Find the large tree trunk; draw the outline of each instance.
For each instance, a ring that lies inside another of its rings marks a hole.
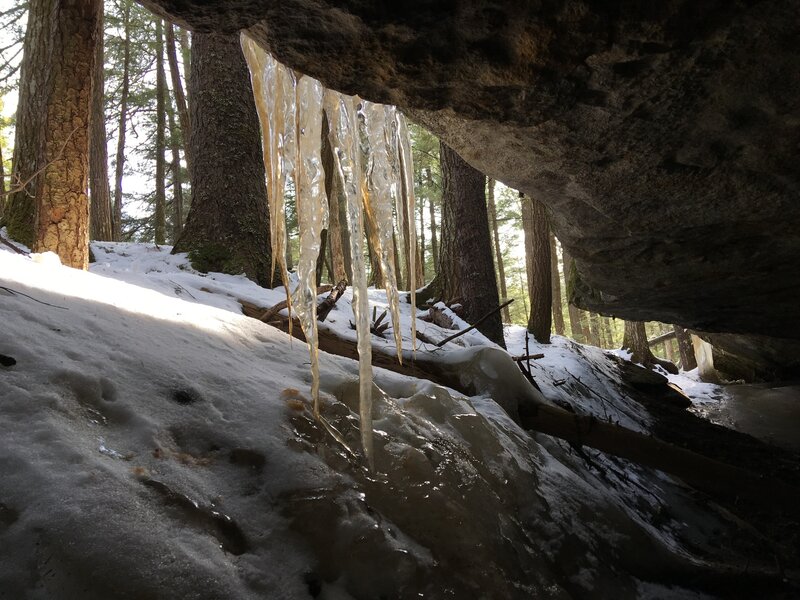
[[[123,197],[122,184],[124,173],[126,132],[128,115],[128,103],[130,84],[130,7],[129,3],[124,3],[122,16],[124,33],[123,50],[123,70],[120,97],[120,108],[118,128],[118,135],[116,157],[114,198],[114,217],[113,221],[114,231],[114,240],[120,241],[122,237],[122,211]]]
[[[160,245],[166,243],[166,192],[165,188],[166,166],[165,154],[166,108],[166,78],[164,66],[164,48],[163,21],[157,17],[156,24],[156,136],[155,144],[156,148],[155,195],[154,234],[155,244]]]
[[[490,234],[485,196],[485,176],[467,163],[445,144],[441,142],[440,149],[443,187],[442,200],[442,226],[437,285],[446,301],[460,303],[463,308],[462,317],[469,322],[474,322],[500,304],[493,265]],[[500,314],[498,311],[479,325],[478,330],[491,340],[504,347],[503,328]]]
[[[625,321],[625,330],[622,348],[630,352],[632,362],[641,364],[649,368],[657,365],[661,366],[671,373],[677,374],[678,370],[673,363],[658,358],[653,355],[649,347],[647,334],[644,322]]]
[[[108,160],[106,127],[104,103],[104,34],[102,12],[98,21],[98,30],[95,51],[95,59],[92,94],[91,119],[89,184],[91,205],[90,210],[90,231],[91,239],[98,240],[110,240],[114,238],[113,231],[110,184],[108,177]]]
[[[170,22],[166,27],[166,52],[168,60],[173,93],[178,114],[178,119],[183,140],[185,153],[184,154],[187,165],[191,162],[191,158],[186,150],[187,142],[189,138],[191,129],[189,113],[186,98],[178,64],[174,27]],[[183,68],[188,69],[189,65],[185,63]],[[170,125],[170,132],[174,131]]]
[[[528,274],[528,286],[531,308],[528,323],[528,330],[539,343],[550,344],[552,299],[551,263],[550,250],[549,227],[544,205],[536,199],[521,195],[522,219],[525,242],[526,265]]]
[[[553,324],[556,334],[564,336],[565,331],[565,326],[562,308],[560,277],[558,263],[558,250],[555,236],[550,232],[551,267],[552,299]]]
[[[205,34],[195,32],[192,37],[192,55],[189,94],[191,129],[189,142],[192,203],[182,235],[175,245],[174,252],[188,252],[193,265],[201,271],[242,272],[261,285],[268,286],[272,281],[266,184],[262,154],[261,133],[248,71],[241,49],[238,35]]]
[[[681,367],[684,371],[688,371],[694,369],[698,366],[697,363],[692,342],[691,337],[688,331],[679,325],[672,325],[675,332],[681,361]]]
[[[505,301],[508,295],[506,283],[505,271],[503,257],[499,240],[499,231],[494,191],[495,184],[495,180],[489,178],[487,181],[487,202],[489,221],[491,229],[496,270],[498,282],[498,289],[501,300]],[[504,322],[509,323],[511,322],[509,307],[505,306],[502,310],[502,318]]]
[[[89,162],[89,128],[92,80],[98,26],[102,5],[98,0],[31,0],[21,73],[15,148],[14,181],[26,184],[11,197],[6,218],[10,234],[39,252],[55,251],[65,265],[80,268],[88,267],[88,234],[89,206],[87,193]]]

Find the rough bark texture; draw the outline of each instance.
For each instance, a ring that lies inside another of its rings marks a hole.
[[[552,285],[551,274],[550,237],[547,215],[543,204],[537,200],[526,196],[520,198],[522,209],[522,219],[525,242],[526,266],[528,274],[528,287],[530,302],[530,313],[528,323],[528,330],[539,343],[549,344],[552,322]]]
[[[113,230],[110,186],[108,175],[108,158],[104,100],[104,64],[103,21],[101,10],[98,26],[93,79],[90,126],[91,130],[89,147],[90,157],[89,171],[90,207],[90,237],[95,240],[113,240]]]
[[[794,0],[735,2],[712,0],[610,3],[577,1],[530,3],[501,0],[490,5],[472,0],[453,5],[415,0],[400,5],[357,1],[150,0],[197,27],[233,30],[246,27],[285,64],[321,79],[329,87],[398,105],[433,131],[478,169],[543,201],[552,212],[554,232],[576,259],[579,276],[573,298],[586,308],[635,320],[654,319],[709,331],[758,334],[795,340],[793,356],[800,354],[800,271],[795,266],[800,247],[800,205],[796,201],[800,177],[798,165],[800,62],[800,4]],[[765,337],[750,340],[730,336],[717,340],[731,348],[780,347]]]
[[[564,279],[568,309],[568,314],[571,332],[574,340],[582,342],[586,341],[586,333],[582,325],[581,318],[581,312],[570,299],[570,281],[574,268],[574,262],[571,256],[566,249],[563,249],[562,256],[564,268]]]
[[[437,229],[437,224],[434,204],[433,199],[429,199],[429,212],[430,222],[431,244],[431,252],[433,260],[433,267],[434,275],[439,271],[439,245]],[[425,171],[429,186],[432,184],[433,179],[430,170]]]
[[[180,156],[180,132],[176,126],[175,112],[171,102],[167,102],[167,113],[170,136],[171,166],[173,195],[172,230],[172,237],[173,241],[179,239],[183,229],[184,213],[183,180]]]
[[[558,262],[558,250],[555,236],[551,233],[550,238],[551,270],[553,323],[556,334],[564,336],[565,330],[565,326],[562,308],[561,297],[561,288]]]
[[[266,287],[271,281],[271,266],[266,185],[261,146],[260,129],[247,68],[241,49],[238,35],[196,34],[192,35],[192,58],[189,92],[192,128],[189,141],[191,157],[190,176],[192,187],[192,203],[183,232],[174,248],[174,252],[188,252],[194,266],[200,270],[244,274]]]
[[[22,67],[15,149],[15,181],[29,182],[22,191],[12,195],[7,216],[10,235],[33,246],[34,252],[55,251],[65,265],[80,268],[88,267],[89,205],[87,191],[89,163],[89,123],[93,66],[101,5],[100,1],[71,1],[35,0],[31,2],[25,44],[25,56]]]
[[[641,364],[647,367],[651,367],[655,365],[660,365],[671,373],[677,374],[678,370],[673,363],[658,358],[653,355],[649,347],[647,335],[644,322],[639,322],[625,321],[625,327],[622,348],[630,352],[632,362]]]
[[[442,200],[442,230],[438,277],[442,296],[446,301],[460,303],[463,307],[462,318],[472,323],[500,304],[493,265],[490,235],[485,196],[485,176],[470,166],[445,144],[440,144],[440,155],[443,185]],[[500,314],[496,313],[481,324],[478,330],[490,339],[504,347],[503,330]]]
[[[498,289],[501,300],[505,301],[508,295],[507,290],[504,262],[499,240],[499,231],[497,217],[497,212],[494,193],[495,181],[490,178],[487,181],[487,204],[493,244],[493,252],[496,268],[496,272],[498,283]],[[505,323],[511,323],[510,311],[507,305],[501,312],[502,318]]]
[[[128,112],[128,102],[130,86],[130,63],[131,59],[130,38],[130,5],[125,3],[122,9],[123,33],[123,50],[122,81],[120,95],[120,102],[115,174],[114,201],[114,217],[113,221],[114,231],[114,239],[120,242],[122,235],[122,214],[123,196],[122,185],[124,173],[126,135]]]

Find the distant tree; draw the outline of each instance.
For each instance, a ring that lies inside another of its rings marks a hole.
[[[154,236],[156,244],[164,244],[166,240],[166,162],[165,158],[166,142],[166,99],[167,91],[164,64],[164,46],[163,23],[162,19],[156,18],[155,56],[156,74],[156,131],[155,150],[156,154]]]
[[[184,141],[189,139],[191,129],[190,120],[187,102],[177,58],[176,43],[174,32],[174,27],[171,23],[166,25],[166,53],[168,60],[173,95],[175,102],[175,106],[177,110],[180,129]],[[191,161],[191,157],[185,152],[185,158],[188,165]],[[188,61],[185,60],[184,67],[188,69]]]
[[[438,269],[436,279],[430,284],[445,301],[462,304],[462,317],[469,322],[474,322],[488,312],[499,307],[499,298],[493,264],[491,243],[485,195],[485,176],[467,163],[454,151],[442,142],[439,149],[442,177],[442,234]],[[505,347],[500,313],[496,312],[478,326],[478,330],[499,345]]]
[[[12,236],[40,251],[55,251],[66,265],[79,268],[88,267],[89,204],[87,192],[89,164],[89,128],[95,44],[102,5],[99,0],[68,1],[46,0],[30,0],[21,72],[15,143],[13,180],[21,189],[11,195],[4,219]]]
[[[568,314],[572,338],[580,342],[584,343],[588,341],[587,335],[582,322],[581,311],[571,302],[569,293],[571,286],[571,281],[574,264],[572,257],[567,250],[562,248],[562,256],[564,268],[564,274],[565,288],[567,291]]]
[[[96,240],[114,240],[114,229],[112,219],[111,194],[109,181],[105,107],[104,40],[103,15],[102,11],[98,20],[98,28],[93,76],[93,83],[91,99],[91,112],[89,149],[90,155],[89,173],[90,207],[90,238]]]
[[[506,283],[506,278],[503,255],[500,245],[497,208],[495,201],[495,179],[487,178],[487,203],[488,213],[493,245],[493,255],[496,267],[496,272],[498,283],[498,289],[500,297],[504,302],[507,298],[508,294]],[[502,318],[504,322],[510,323],[511,319],[508,305],[502,311]]]
[[[269,237],[269,221],[260,127],[247,67],[242,53],[238,34],[229,35],[195,32],[192,36],[192,58],[188,90],[191,128],[189,144],[192,203],[184,229],[174,248],[174,252],[188,252],[193,265],[201,271],[242,272],[261,285],[270,285],[272,279]]]
[[[565,326],[562,308],[561,297],[561,289],[559,269],[558,249],[555,236],[551,232],[549,236],[550,240],[551,268],[552,296],[552,301],[553,323],[556,334],[564,336],[565,331]]]
[[[528,323],[528,330],[539,343],[549,344],[552,321],[552,289],[549,226],[544,205],[536,199],[520,194],[525,245],[529,295],[531,308]]]
[[[676,336],[679,354],[681,361],[681,366],[684,371],[688,371],[697,368],[697,363],[690,334],[686,329],[678,325],[673,325]]]
[[[666,360],[660,359],[654,356],[650,349],[648,342],[648,338],[644,322],[629,321],[625,321],[625,329],[622,348],[630,352],[632,361],[643,365],[650,368],[656,365],[660,365],[671,373],[678,374],[678,369],[674,364]]]
[[[119,111],[115,174],[114,198],[113,213],[114,239],[118,241],[122,239],[123,193],[123,181],[125,161],[126,133],[128,122],[128,106],[130,87],[131,48],[130,35],[131,7],[128,1],[122,3],[121,25],[123,33],[122,44],[122,78],[120,86]]]

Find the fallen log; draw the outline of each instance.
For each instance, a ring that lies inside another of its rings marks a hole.
[[[733,466],[650,436],[586,415],[580,415],[534,399],[529,395],[518,400],[518,415],[510,414],[525,430],[552,436],[579,447],[586,446],[680,478],[689,485],[725,501],[727,505],[735,504],[737,499],[745,499],[761,506],[778,507],[786,511],[797,512],[800,505],[800,489],[775,478],[760,475],[749,470]],[[444,385],[467,395],[474,395],[476,390],[468,389],[458,370],[417,353],[415,361],[400,366],[395,357],[381,352],[373,352],[372,364],[396,372]],[[320,350],[358,361],[357,346],[355,342],[343,339],[328,331],[320,330],[319,335]],[[239,300],[245,315],[258,319],[265,309],[243,300]],[[280,314],[280,319],[274,320],[269,324],[289,333],[289,319]],[[305,342],[299,322],[296,318],[291,334]]]
[[[343,280],[337,283],[330,292],[328,296],[321,302],[319,304],[317,308],[317,318],[319,322],[324,322],[328,315],[345,291],[347,286],[347,281]]]

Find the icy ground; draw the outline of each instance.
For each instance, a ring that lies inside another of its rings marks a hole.
[[[347,448],[318,426],[308,409],[309,359],[305,345],[262,323],[242,315],[238,298],[269,307],[283,299],[283,291],[264,290],[242,277],[194,273],[184,257],[150,245],[96,243],[90,273],[62,267],[52,255],[27,257],[0,250],[0,564],[0,599],[37,599],[452,598],[705,598],[704,568],[718,563],[744,561],[734,538],[750,549],[762,542],[669,476],[520,429],[485,390],[534,393],[505,354],[471,333],[437,350],[421,344],[415,352],[460,365],[478,384],[479,395],[469,398],[431,383],[376,368],[376,473],[369,473],[359,453],[356,362],[322,353],[322,414],[339,430]],[[556,337],[550,346],[529,345],[546,356],[530,365],[545,398],[646,433],[650,420],[647,410],[627,396],[613,361],[603,351]],[[348,293],[333,310],[325,326],[355,340]],[[511,354],[523,354],[524,331],[514,327],[507,332]],[[411,355],[410,306],[403,303],[404,352]],[[436,340],[450,333],[426,322],[418,328]],[[394,343],[374,337],[374,349],[391,353]],[[373,290],[370,302],[384,307],[386,295]]]

